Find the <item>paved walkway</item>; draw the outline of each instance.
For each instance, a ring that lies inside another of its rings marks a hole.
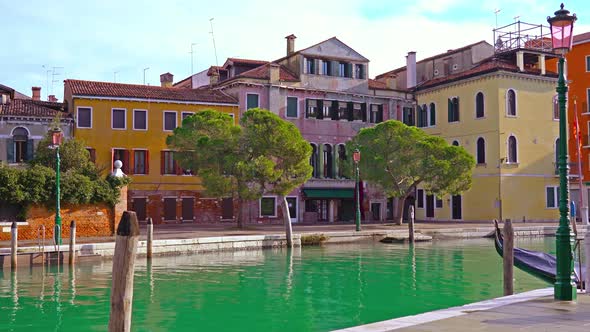
[[[447,309],[361,326],[340,330],[340,332],[386,332],[390,331],[411,332],[424,332],[428,331],[447,332],[500,331],[504,332],[519,331],[530,331],[539,332],[543,331],[586,332],[590,330],[590,295],[579,293],[577,302],[563,302],[553,300],[553,288],[548,288],[510,296],[476,303],[460,307]]]

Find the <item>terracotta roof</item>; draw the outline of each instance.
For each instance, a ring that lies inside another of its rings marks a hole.
[[[183,88],[168,88],[153,86],[125,84],[106,82],[87,81],[68,79],[64,83],[71,88],[72,95],[77,96],[92,96],[122,98],[157,99],[174,101],[191,102],[227,103],[236,104],[237,100],[218,91],[207,89],[199,89],[199,90]]]
[[[573,43],[580,43],[588,41],[590,41],[590,32],[585,32],[587,33],[584,33],[577,35],[573,37]]]
[[[0,91],[10,94],[13,99],[30,99],[32,98],[28,96],[17,91],[10,87],[0,84]]]
[[[507,71],[511,72],[536,75],[540,75],[540,70],[531,68],[527,69],[523,72],[520,72],[518,67],[514,64],[494,57],[487,58],[473,68],[459,73],[436,78],[420,83],[416,90],[421,90],[439,85],[453,82],[497,71]],[[545,76],[550,77],[557,77],[557,74],[550,71],[547,71]]]
[[[0,105],[0,116],[8,115],[17,116],[42,117],[47,117],[54,118],[58,113],[62,113],[62,117],[66,116],[63,103],[40,101],[29,99],[12,99],[9,103]]]
[[[478,44],[483,43],[488,43],[484,40],[482,40],[477,42],[455,49],[451,49],[446,52],[442,53],[417,61],[417,65],[418,64],[425,62],[444,56],[448,56],[468,49]],[[395,75],[405,70],[407,66],[403,66],[403,67],[398,68],[381,74],[376,76],[376,79],[382,78],[388,76]]]
[[[388,87],[386,83],[387,82],[370,79],[368,79],[368,85],[369,89],[380,90],[387,90],[405,92],[409,92],[412,90],[408,89],[397,88],[393,89]]]
[[[240,74],[229,79],[245,78],[248,78],[270,80],[270,64],[266,64],[247,71]],[[279,65],[279,79],[282,81],[299,81],[298,77],[287,69],[285,66]]]
[[[233,58],[227,58],[225,65],[224,63],[224,68],[228,61],[229,62],[238,63],[242,64],[259,65],[267,64],[268,62],[269,61],[251,59]]]

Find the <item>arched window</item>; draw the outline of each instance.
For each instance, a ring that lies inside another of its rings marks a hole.
[[[511,135],[508,139],[508,163],[517,163],[517,141],[515,136]]]
[[[333,155],[332,146],[328,144],[324,144],[323,153],[323,177],[326,178],[333,178],[334,174],[333,173]]]
[[[558,95],[555,95],[553,98],[553,118],[555,120],[559,120],[559,110]]]
[[[310,160],[310,164],[313,168],[313,170],[312,177],[316,178],[319,177],[318,160],[318,150],[316,145],[312,143],[311,144],[312,148],[312,152]]]
[[[421,106],[417,106],[417,127],[427,127],[428,125],[428,116],[427,105],[425,104]]]
[[[483,118],[485,114],[484,109],[484,95],[482,92],[478,92],[476,96],[476,118]]]
[[[29,134],[28,129],[21,127],[15,127],[12,132],[12,136],[9,140],[7,147],[7,161],[10,163],[20,163],[25,162],[32,159],[34,146],[33,145],[33,140],[30,140],[28,136]]]
[[[455,139],[452,143],[453,146],[459,146],[459,142],[456,140]]]
[[[516,116],[517,114],[516,105],[516,93],[513,89],[509,89],[506,94],[506,114],[509,116]]]
[[[460,119],[459,103],[459,99],[458,97],[448,98],[448,122],[458,122]]]
[[[346,149],[344,145],[340,144],[339,146],[338,144],[338,163],[339,161],[338,176],[339,178],[343,178],[344,174],[343,169],[347,159],[346,154]]]
[[[434,103],[430,103],[429,111],[430,115],[430,126],[435,126],[436,124],[436,108]]]
[[[478,164],[484,164],[486,163],[485,154],[485,142],[484,138],[481,137],[477,139],[476,155],[477,163]]]

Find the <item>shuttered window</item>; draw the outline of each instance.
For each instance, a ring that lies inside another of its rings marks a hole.
[[[77,128],[92,128],[92,110],[91,108],[79,107],[77,110]]]
[[[111,124],[113,129],[126,129],[126,110],[124,109],[112,109],[112,116],[111,118],[112,122]]]
[[[147,130],[147,111],[145,110],[134,110],[133,119],[133,129],[136,130]]]
[[[298,117],[298,98],[296,97],[287,97],[287,109],[286,116],[295,118]]]
[[[173,111],[165,111],[164,114],[164,131],[173,131],[177,126],[177,112]]]
[[[247,109],[258,108],[259,106],[259,96],[256,94],[247,94]]]

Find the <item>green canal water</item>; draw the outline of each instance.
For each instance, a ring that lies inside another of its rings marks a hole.
[[[495,251],[491,239],[470,240],[421,243],[414,246],[376,243],[302,248],[290,251],[285,249],[206,254],[157,258],[149,265],[141,258],[136,265],[132,330],[138,331],[326,331],[395,318],[502,296],[501,260]],[[109,317],[111,261],[79,264],[72,271],[67,267],[49,269],[22,267],[15,274],[6,269],[0,275],[0,331],[106,331]],[[515,291],[520,292],[550,286],[516,269]],[[555,238],[518,239],[516,246],[554,252]]]

